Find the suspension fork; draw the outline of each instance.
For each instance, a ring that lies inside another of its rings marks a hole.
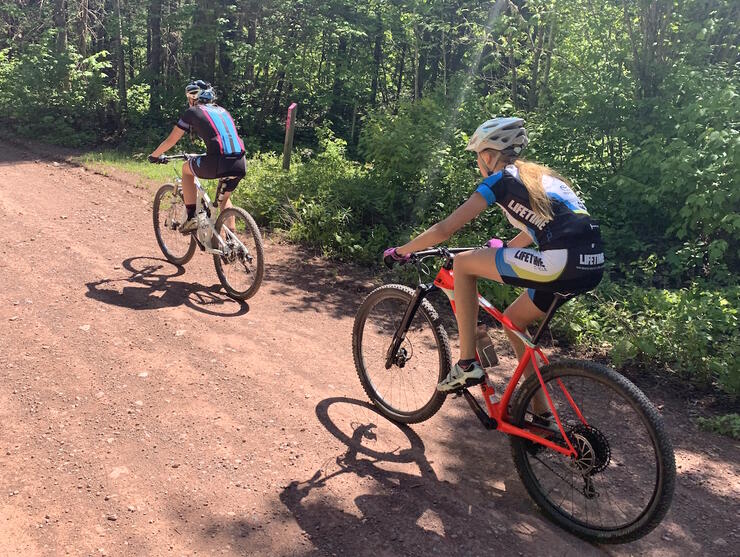
[[[419,307],[426,296],[438,287],[433,284],[420,284],[416,289],[405,312],[400,324],[398,328],[394,334],[392,342],[387,352],[386,356],[385,369],[390,369],[394,362],[398,351],[404,340],[409,327]]]

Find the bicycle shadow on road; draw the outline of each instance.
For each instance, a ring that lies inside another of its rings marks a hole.
[[[123,268],[132,274],[127,278],[108,278],[86,283],[88,290],[85,295],[89,298],[111,305],[137,310],[153,310],[184,305],[199,312],[220,317],[236,317],[246,314],[249,310],[249,306],[246,302],[233,299],[224,293],[219,284],[208,286],[197,283],[173,280],[186,272],[183,267],[174,265],[163,259],[141,256],[126,259],[122,263]]]
[[[334,471],[319,469],[307,482],[293,481],[280,494],[280,499],[317,548],[329,554],[345,555],[427,555],[435,553],[450,555],[479,555],[491,553],[494,546],[514,548],[533,554],[541,551],[543,540],[550,542],[548,537],[537,534],[536,520],[530,520],[534,510],[527,500],[514,493],[482,493],[467,486],[440,479],[428,459],[423,441],[410,427],[393,423],[377,413],[371,405],[362,401],[341,397],[322,400],[316,408],[317,418],[327,431],[348,447],[346,452],[335,458]],[[508,463],[489,459],[486,471],[478,469],[479,461],[465,461],[466,444],[460,443],[460,454],[453,455],[464,463],[467,475],[502,474]],[[354,416],[360,411],[363,417],[351,419],[351,433],[347,433],[330,417],[329,407],[340,404]],[[563,532],[557,549],[594,553],[594,547]],[[361,492],[352,502],[339,496],[338,490],[357,490],[357,485]],[[373,445],[395,446],[397,438],[405,439],[406,448],[374,449]]]

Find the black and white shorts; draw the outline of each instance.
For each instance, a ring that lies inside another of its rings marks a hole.
[[[602,278],[604,266],[604,254],[600,240],[574,248],[539,251],[526,248],[498,248],[495,259],[496,268],[505,284],[528,288],[528,293],[537,308],[544,312],[548,310],[555,297],[555,293],[576,294],[591,290],[597,286]]]

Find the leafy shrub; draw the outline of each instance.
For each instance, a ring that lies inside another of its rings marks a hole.
[[[3,93],[0,97],[0,112],[11,126],[21,135],[72,146],[90,145],[96,142],[101,134],[101,127],[107,126],[106,107],[116,101],[116,92],[106,84],[105,70],[110,67],[106,52],[102,51],[87,57],[77,54],[71,46],[62,54],[55,53],[53,32],[49,32],[37,43],[28,45],[22,53],[16,53],[11,49],[0,50],[0,89]]]
[[[346,143],[334,137],[327,129],[320,134],[320,153],[304,161],[294,160],[288,173],[282,170],[282,160],[278,155],[259,154],[249,159],[247,176],[235,196],[235,202],[243,204],[261,224],[286,230],[290,239],[320,250],[328,256],[366,262],[374,261],[389,241],[388,223],[392,216],[384,213],[381,187],[370,179],[369,172],[365,166],[346,158]]]
[[[648,366],[663,366],[682,377],[704,385],[714,384],[726,392],[735,395],[740,394],[740,363],[736,356],[740,351],[740,336],[738,332],[738,308],[740,304],[740,286],[721,290],[707,290],[696,284],[688,288],[673,291],[625,286],[605,282],[593,294],[579,297],[562,307],[553,322],[555,332],[582,346],[599,347],[608,352],[614,364],[621,367],[629,363],[637,363]]]
[[[740,440],[740,414],[734,413],[716,416],[709,418],[698,418],[697,422],[702,429],[725,435],[737,440]]]

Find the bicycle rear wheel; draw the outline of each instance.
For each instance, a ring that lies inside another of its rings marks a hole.
[[[237,207],[230,207],[220,212],[215,225],[215,232],[220,235],[227,247],[225,255],[214,254],[214,262],[219,279],[221,283],[229,295],[240,300],[245,300],[255,295],[261,284],[264,273],[264,252],[261,234],[254,220],[244,209]]]
[[[155,195],[153,206],[153,220],[155,236],[159,246],[167,260],[176,265],[184,265],[192,258],[196,248],[196,242],[192,234],[183,235],[178,229],[181,224],[187,220],[187,211],[184,202],[175,185],[171,184],[164,184]]]
[[[396,332],[415,291],[405,286],[393,284],[383,286],[375,290],[365,299],[355,318],[353,333],[353,353],[355,366],[363,388],[370,399],[382,414],[392,420],[403,423],[417,423],[428,419],[438,411],[445,399],[445,394],[436,390],[436,384],[449,374],[451,363],[451,353],[448,338],[436,312],[427,299],[423,301],[409,326],[406,336],[390,369],[385,368],[386,356]]]
[[[640,538],[655,528],[666,514],[672,500],[675,478],[675,462],[673,450],[657,410],[635,385],[613,370],[592,362],[566,360],[552,363],[541,369],[543,381],[570,441],[578,453],[578,458],[571,459],[541,445],[513,435],[510,440],[515,466],[529,494],[546,516],[565,529],[585,539],[601,543],[623,543]],[[512,406],[512,423],[524,428],[532,428],[531,416],[538,413],[533,406],[533,398],[543,390],[537,376],[532,376],[522,385]],[[556,443],[566,444],[554,420],[549,419],[549,438]],[[540,436],[546,433],[542,428],[533,428]],[[543,426],[542,418],[536,421]]]

